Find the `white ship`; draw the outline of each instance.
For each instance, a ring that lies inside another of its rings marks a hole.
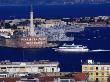
[[[56,49],[56,51],[65,52],[88,52],[90,50],[86,47],[88,46],[79,45],[75,45],[75,44],[70,45],[64,44],[64,45]]]

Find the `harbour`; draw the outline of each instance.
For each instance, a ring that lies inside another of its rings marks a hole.
[[[36,59],[37,60],[41,59],[58,60],[61,64],[61,71],[81,71],[81,60],[92,59],[103,61],[110,61],[106,59],[110,58],[109,57],[109,51],[107,52],[95,52],[79,53],[62,53],[56,52],[51,48],[46,48],[36,49],[38,48],[32,49],[30,49],[26,48],[28,49],[16,48],[12,48],[0,47],[1,51],[0,52],[4,55],[1,55],[0,60],[4,60],[8,59],[6,60],[19,61],[32,61]],[[100,27],[95,27],[92,25],[94,27],[87,27],[84,29],[78,32],[72,33],[70,32],[66,34],[72,37],[74,33],[74,41],[73,40],[72,38],[72,41],[57,41],[57,43],[61,44],[59,45],[63,45],[65,43],[72,44],[73,42],[75,43],[76,44],[88,46],[89,49],[92,50],[102,49],[109,50],[110,48],[108,45],[110,40],[109,37],[109,27],[104,27],[103,25],[100,29]],[[11,16],[12,21],[15,18],[19,18],[19,16],[16,17],[17,14],[14,15],[16,16]],[[27,18],[29,18],[29,14],[27,14],[22,17],[23,19],[24,17],[25,16],[28,16],[24,18]],[[71,60],[72,61],[74,60],[78,62],[76,63],[74,63],[74,62],[70,64]],[[26,10],[24,13],[29,12],[29,10]],[[36,16],[36,11],[34,10],[35,11],[34,15]],[[39,13],[37,13],[37,16],[39,16]],[[2,15],[0,16],[5,17],[6,15],[4,16]],[[66,59],[67,63],[64,62]],[[25,9],[26,7],[24,7],[24,11]],[[23,15],[18,14],[21,16]],[[22,5],[21,9],[23,7]],[[104,13],[100,14],[103,15],[103,14]],[[107,32],[106,33],[106,34],[103,33]],[[28,9],[29,9],[29,7],[27,8]],[[105,42],[104,44],[102,43]],[[22,12],[21,10],[20,12]],[[75,11],[74,13],[76,13]],[[8,18],[10,18],[9,16]]]
[[[64,5],[58,6],[60,5],[45,5],[41,7],[41,5],[31,7],[27,6],[20,6],[15,8],[15,6],[10,6],[9,8],[4,6],[1,6],[2,8],[5,7],[8,11],[12,11],[8,14],[6,15],[6,11],[2,9],[2,10],[0,17],[0,52],[0,81],[7,82],[7,81],[22,82],[46,82],[44,81],[51,82],[49,81],[56,82],[88,82],[90,81],[95,82],[93,81],[100,82],[109,82],[109,77],[110,71],[109,73],[110,68],[109,64],[110,60],[110,48],[109,44],[110,40],[110,12],[108,11],[110,7],[108,4],[104,5],[105,4],[98,4],[100,5],[94,4],[86,4],[84,5],[81,4],[77,5]],[[49,12],[48,14],[47,12],[47,8]],[[49,6],[53,7],[51,9]],[[10,9],[13,7],[13,10]],[[80,13],[78,13],[79,11],[80,9]],[[58,12],[56,15],[56,11]],[[60,12],[57,11],[60,10]],[[5,14],[2,14],[4,12]],[[39,7],[41,8],[40,10]]]
[[[109,56],[110,52],[109,51],[105,52],[107,51],[99,52],[95,52],[79,53],[63,53],[54,51],[52,48],[42,49],[44,48],[40,49],[22,49],[18,48],[20,49],[12,48],[5,48],[1,47],[0,50],[1,53],[5,55],[0,55],[0,60],[5,60],[5,59],[9,60],[9,59],[13,61],[30,61],[42,59],[57,60],[62,64],[60,64],[61,70],[62,71],[81,71],[81,60],[93,59],[97,61],[102,61],[109,62]],[[109,50],[110,48],[108,45],[109,43],[109,31],[108,31],[110,29],[105,27],[101,32],[102,34],[102,38],[98,38],[99,37],[97,36],[96,36],[97,38],[92,37],[90,36],[86,36],[85,38],[81,39],[79,39],[80,35],[79,38],[77,35],[77,37],[75,36],[76,39],[75,39],[74,43],[78,44],[87,45],[90,50],[102,49]],[[91,30],[91,34],[93,32],[94,34],[94,30],[91,29],[93,28],[85,28]],[[65,42],[72,45],[73,41],[71,42]],[[107,35],[103,34],[106,32],[108,35],[107,37]],[[92,40],[88,40],[89,37]],[[81,35],[83,34],[81,33],[78,34]],[[105,41],[104,45],[103,42],[103,41]],[[63,61],[67,60],[66,61],[66,62]],[[72,61],[74,60],[75,62]],[[96,29],[95,27],[94,29]],[[98,27],[97,29],[99,29]],[[105,30],[107,29],[108,29],[108,30]]]

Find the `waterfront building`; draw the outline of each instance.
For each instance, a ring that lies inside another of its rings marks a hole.
[[[89,73],[89,76],[88,81],[91,82],[96,82],[94,81],[101,82],[108,82],[108,78],[110,75],[110,64],[108,63],[95,62],[92,60],[88,60],[86,63],[82,64],[82,72],[85,73]]]
[[[39,35],[37,34],[35,28],[34,24],[34,20],[33,9],[31,9],[30,14],[30,25],[28,26],[23,25],[23,27],[18,26],[17,28],[19,29],[15,30],[14,34],[15,33],[12,37],[11,37],[7,39],[5,38],[4,40],[4,38],[0,40],[0,46],[8,47],[19,48],[42,48],[53,47],[58,46],[56,44],[48,43],[47,36]]]
[[[36,48],[37,47],[38,48],[42,48],[46,46],[47,47],[48,47],[47,44],[47,37],[43,36],[37,36],[33,37],[27,37],[17,38],[16,40],[17,42],[16,43],[18,47],[23,48]]]
[[[38,26],[46,28],[54,27],[56,25],[52,23],[47,23],[49,24],[45,23],[47,24],[42,24]]]
[[[39,26],[41,27],[48,28],[57,26],[60,27],[60,25],[66,25],[66,22],[63,21],[59,19],[49,19],[51,20],[46,20],[45,23],[40,24]]]
[[[36,19],[32,19],[36,22],[44,23],[46,20],[47,19],[40,18],[34,18]]]
[[[0,29],[0,36],[2,36],[6,38],[10,38],[11,35],[12,37],[14,30],[10,29]]]
[[[19,77],[0,77],[0,81],[3,82],[1,81],[6,82],[87,82],[87,77],[89,76],[85,73],[77,72],[50,72],[48,73],[33,74],[29,74],[25,76]]]
[[[17,76],[23,76],[27,74],[31,74],[29,73],[34,74],[45,72],[60,72],[60,68],[59,67],[58,68],[59,64],[58,62],[50,62],[47,60],[41,60],[41,61],[27,62],[17,62],[3,61],[0,62],[0,77],[4,77]]]

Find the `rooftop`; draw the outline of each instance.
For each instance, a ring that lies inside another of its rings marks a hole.
[[[110,63],[108,62],[94,62],[94,60],[87,60],[87,61],[82,63],[82,65],[110,65]]]
[[[4,60],[6,61],[2,61],[1,60],[0,65],[29,65],[42,64],[60,64],[57,62],[52,62],[48,60],[43,60],[30,62],[12,62],[8,60]]]

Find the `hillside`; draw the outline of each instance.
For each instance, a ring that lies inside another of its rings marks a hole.
[[[89,4],[94,3],[109,3],[110,1],[110,0],[0,0],[0,5],[28,5],[32,2],[34,5],[41,4],[76,4],[89,3]]]

